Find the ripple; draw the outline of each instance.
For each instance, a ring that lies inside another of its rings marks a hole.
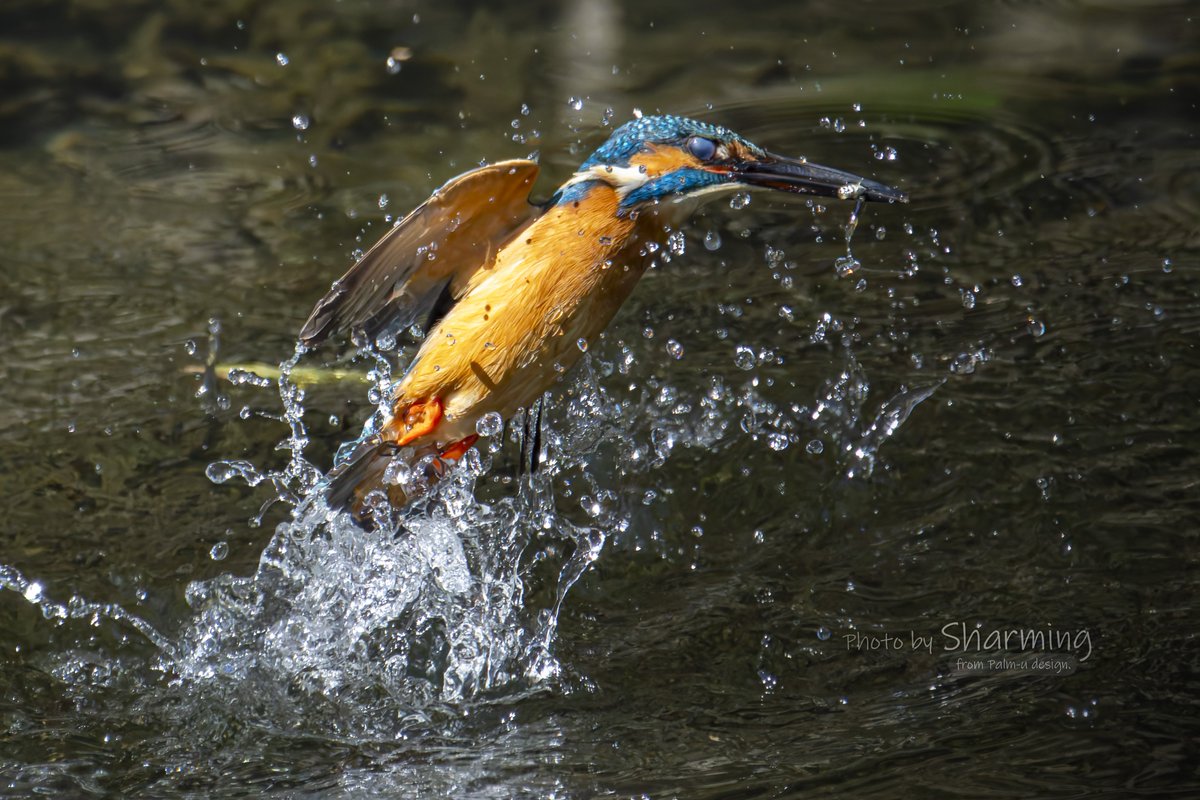
[[[1061,132],[1037,126],[1033,117],[997,108],[993,91],[964,88],[962,92],[917,99],[863,102],[863,112],[855,112],[850,104],[815,103],[796,97],[766,101],[759,99],[723,104],[712,111],[749,138],[778,151],[788,147],[816,160],[834,161],[843,168],[865,172],[870,177],[902,187],[910,193],[914,210],[937,212],[1036,190],[1044,193],[1047,187],[1063,196],[1083,194],[1098,204],[1111,203],[1112,197],[1097,178],[1116,168],[1100,158],[1108,152],[1103,141],[1063,139]],[[863,155],[885,145],[895,148],[898,157],[881,172],[878,160],[866,161]],[[842,118],[847,122],[843,134],[822,128],[818,120]],[[796,145],[780,144],[796,137],[797,130],[811,131],[806,142]],[[856,96],[852,86],[840,86],[837,92],[848,97]]]

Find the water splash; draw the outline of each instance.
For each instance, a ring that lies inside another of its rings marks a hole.
[[[344,513],[329,510],[318,490],[324,474],[306,459],[305,394],[289,377],[306,352],[300,347],[281,367],[277,386],[286,433],[277,448],[290,454],[285,466],[271,470],[243,460],[218,461],[207,468],[210,480],[273,487],[268,503],[292,505],[290,518],[276,528],[251,575],[226,574],[187,585],[186,599],[193,613],[168,634],[115,604],[95,604],[74,596],[65,604],[50,599],[42,584],[0,564],[0,588],[16,592],[54,621],[85,620],[96,626],[113,622],[135,629],[157,648],[153,663],[166,682],[164,699],[207,719],[214,703],[249,722],[291,726],[296,718],[331,727],[353,737],[395,734],[434,709],[488,695],[518,695],[558,679],[563,672],[553,653],[558,621],[567,593],[603,550],[609,528],[605,518],[580,526],[555,509],[554,480],[572,462],[561,454],[588,433],[548,431],[541,469],[522,483],[520,491],[490,504],[476,500],[477,482],[492,472],[492,456],[503,439],[504,422],[495,416],[481,422],[487,445],[468,452],[433,492],[403,511],[392,511],[393,523],[367,532]],[[386,406],[391,376],[388,358],[365,349],[359,355],[375,361],[373,397]],[[379,422],[378,414],[364,426],[368,434]],[[245,381],[246,389],[262,388],[260,381]]]
[[[277,529],[252,577],[225,576],[189,585],[187,599],[197,616],[182,638],[181,656],[170,665],[181,680],[279,681],[295,684],[301,692],[331,699],[373,690],[407,703],[460,700],[515,681],[530,654],[531,636],[525,627],[520,562],[525,532],[510,508],[477,506],[470,498],[479,463],[473,469],[457,470],[435,503],[426,503],[394,530],[366,533],[344,513],[331,514],[321,501],[307,503]]]
[[[934,394],[946,381],[942,380],[929,385],[913,388],[903,387],[882,406],[874,419],[867,427],[857,441],[845,448],[849,456],[846,474],[848,478],[867,478],[873,473],[877,454],[882,444],[893,436],[909,417],[915,408]]]
[[[603,386],[617,372],[628,374],[636,356],[622,344],[615,363],[587,354],[547,422],[531,412],[507,425],[508,438],[525,450],[529,431],[540,428],[540,470],[518,474],[517,489],[487,503],[489,482],[505,476],[500,458],[506,427],[498,417],[481,421],[482,445],[468,453],[433,492],[370,533],[327,507],[316,490],[325,476],[303,455],[309,443],[304,392],[290,378],[306,351],[301,347],[283,364],[276,383],[285,435],[277,447],[290,457],[275,471],[242,460],[219,461],[207,468],[210,479],[274,487],[268,502],[293,506],[290,518],[277,527],[250,576],[226,574],[186,587],[192,614],[177,634],[165,635],[123,609],[81,601],[47,605],[39,585],[3,572],[4,583],[57,618],[113,620],[138,630],[159,649],[158,667],[177,696],[203,696],[240,711],[243,698],[254,698],[254,719],[319,718],[350,735],[394,732],[433,709],[487,696],[512,696],[554,683],[564,672],[553,654],[558,623],[568,593],[600,555],[610,538],[631,528],[630,498],[613,491],[614,480],[643,483],[636,495],[652,497],[641,476],[662,468],[682,446],[719,450],[747,434],[777,452],[796,444],[814,457],[829,449],[850,478],[869,476],[878,451],[937,386],[902,390],[862,425],[868,382],[846,344],[846,370],[828,382],[815,407],[781,404],[761,395],[757,371],[781,363],[773,350],[738,345],[731,377],[714,374],[699,388],[681,388],[651,375],[611,397]],[[364,345],[358,356],[373,363],[370,397],[380,407],[364,428],[364,436],[377,428],[390,396],[391,368],[388,356]],[[822,338],[842,328],[827,314],[818,323]],[[267,387],[251,375],[238,384],[251,391]],[[580,504],[568,514],[557,506],[567,495]],[[682,357],[682,344],[668,338],[667,353]],[[569,472],[571,492],[555,493]],[[617,465],[595,462],[598,450]]]
[[[82,620],[97,628],[103,621],[108,620],[133,629],[142,635],[160,650],[169,655],[176,653],[175,643],[156,629],[149,623],[114,603],[99,603],[88,601],[78,595],[72,595],[65,603],[53,600],[47,593],[44,585],[39,581],[27,579],[20,571],[8,565],[0,564],[0,589],[13,591],[38,608],[45,618],[60,624],[69,620]]]
[[[596,528],[576,526],[554,512],[551,481],[562,465],[557,457],[544,458],[540,475],[527,481],[519,494],[488,505],[475,500],[475,483],[491,469],[491,452],[470,451],[429,496],[402,510],[389,509],[381,528],[367,533],[346,514],[328,509],[319,491],[323,475],[302,456],[309,437],[303,420],[305,393],[290,382],[290,373],[306,352],[301,348],[282,366],[278,387],[288,434],[278,448],[291,453],[289,463],[279,471],[261,471],[246,461],[224,461],[209,465],[208,474],[215,482],[240,479],[253,486],[268,481],[275,486],[277,500],[295,506],[291,518],[276,529],[252,576],[225,575],[189,585],[186,596],[196,615],[181,637],[176,656],[163,665],[182,683],[283,683],[306,695],[328,699],[382,694],[406,705],[463,700],[503,687],[519,690],[557,676],[561,670],[551,651],[565,594],[598,555],[607,537]],[[373,361],[371,398],[379,406],[364,428],[364,437],[379,428],[390,399],[391,371],[388,357],[365,345],[358,355]],[[547,559],[551,552],[560,562],[553,604],[541,609],[526,600],[532,564]],[[498,418],[485,420],[486,434],[498,445],[504,422]]]
[[[852,238],[857,228],[863,206],[865,201],[865,197],[859,196],[844,229],[846,248],[846,254],[835,259],[835,270],[840,277],[848,277],[861,267],[861,263],[853,254],[851,248]]]

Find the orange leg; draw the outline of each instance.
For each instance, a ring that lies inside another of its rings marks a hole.
[[[411,403],[404,411],[402,417],[393,417],[386,427],[385,434],[390,433],[396,436],[395,443],[400,446],[404,446],[434,431],[444,415],[441,399],[435,397],[427,401]]]
[[[479,438],[478,434],[472,434],[457,442],[452,444],[440,453],[440,457],[444,460],[449,461],[454,461],[459,459]]]

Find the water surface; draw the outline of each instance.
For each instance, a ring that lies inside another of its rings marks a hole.
[[[462,8],[432,3],[6,3],[0,18],[0,543],[0,794],[82,796],[395,796],[434,797],[1153,796],[1196,794],[1196,504],[1200,165],[1195,7],[1182,3],[691,4],[584,2]],[[369,536],[298,514],[289,502],[370,414],[369,384],[353,376],[383,365],[345,350],[306,357],[300,367],[325,370],[298,395],[305,430],[290,430],[275,381],[223,380],[209,366],[284,363],[311,304],[378,233],[446,179],[481,162],[538,154],[542,197],[634,110],[688,114],[726,125],[766,147],[868,175],[910,192],[910,206],[867,207],[851,244],[857,267],[839,271],[849,207],[762,195],[707,207],[684,228],[683,249],[655,269],[550,403],[545,476],[522,489],[514,438],[496,436],[400,536]],[[970,670],[947,645],[942,629],[1086,631],[1071,675]],[[225,462],[276,476],[250,487]]]

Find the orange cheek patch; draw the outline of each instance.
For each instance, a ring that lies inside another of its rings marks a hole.
[[[651,144],[649,149],[638,153],[630,159],[630,165],[634,167],[645,167],[646,172],[651,176],[657,176],[683,168],[702,169],[706,167],[689,153],[678,148]]]

